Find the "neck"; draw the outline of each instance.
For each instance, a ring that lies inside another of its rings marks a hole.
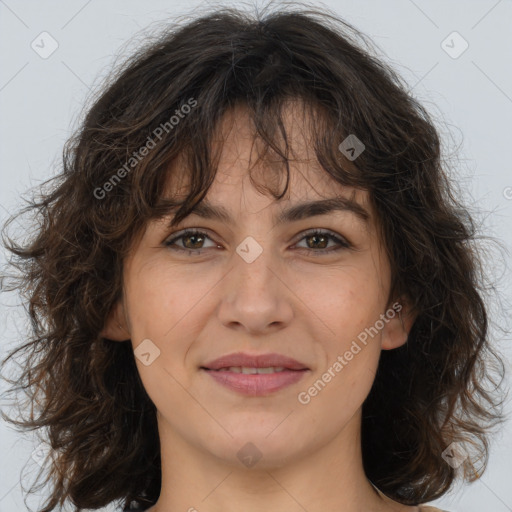
[[[329,442],[299,456],[291,455],[276,462],[265,462],[265,456],[250,469],[234,462],[220,459],[188,442],[170,428],[163,418],[159,417],[159,431],[162,454],[162,490],[158,502],[150,511],[155,512],[187,511],[258,512],[262,510],[278,510],[284,512],[299,512],[319,510],[342,510],[346,512],[358,512],[362,510],[386,511],[391,510],[414,510],[414,508],[395,508],[397,504],[380,494],[367,479],[363,469],[360,438],[360,410],[340,432],[335,434]]]

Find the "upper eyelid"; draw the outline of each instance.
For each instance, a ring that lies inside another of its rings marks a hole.
[[[183,237],[186,233],[195,233],[204,234],[208,236],[212,241],[215,241],[214,237],[213,237],[208,229],[204,228],[183,228],[174,232],[169,235],[164,239],[164,243]]]

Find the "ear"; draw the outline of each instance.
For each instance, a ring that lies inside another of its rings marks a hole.
[[[110,312],[100,333],[100,336],[107,339],[115,341],[126,341],[130,339],[130,332],[127,324],[124,306],[122,298],[115,303]]]
[[[417,313],[413,311],[408,300],[402,296],[400,299],[391,304],[386,312],[385,316],[389,319],[382,332],[381,345],[382,350],[389,350],[397,348],[403,345],[407,342],[408,335],[417,316]]]

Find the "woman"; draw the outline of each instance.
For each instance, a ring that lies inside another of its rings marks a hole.
[[[42,216],[38,232],[24,247],[8,242],[20,272],[16,286],[27,290],[34,338],[9,356],[25,350],[22,382],[38,413],[14,424],[47,429],[53,455],[47,478],[53,491],[40,512],[50,512],[68,500],[79,508],[98,508],[115,501],[125,509],[155,512],[232,510],[421,512],[439,510],[422,504],[446,494],[459,476],[471,482],[480,476],[487,460],[488,428],[501,420],[498,391],[488,392],[490,356],[500,361],[490,345],[473,224],[452,194],[441,160],[439,137],[425,109],[412,98],[396,74],[357,43],[358,32],[334,15],[288,9],[251,16],[225,8],[171,30],[128,61],[92,106],[80,130],[66,147],[63,170],[52,187],[30,206]]]

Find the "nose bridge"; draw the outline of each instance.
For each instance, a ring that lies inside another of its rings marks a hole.
[[[250,292],[257,291],[260,297],[262,292],[270,291],[269,288],[276,288],[271,284],[275,277],[275,272],[272,271],[272,266],[276,264],[270,244],[262,241],[258,242],[254,236],[247,236],[236,248],[236,255],[234,255],[234,266],[233,271],[236,275],[234,280],[238,291],[243,291]]]
[[[233,266],[227,277],[219,314],[221,322],[225,325],[232,325],[242,326],[247,330],[251,332],[265,331],[270,326],[284,325],[292,318],[292,309],[286,289],[277,276],[277,263],[273,249],[267,244],[260,243],[255,237],[247,236],[236,248],[236,253],[233,258]]]

